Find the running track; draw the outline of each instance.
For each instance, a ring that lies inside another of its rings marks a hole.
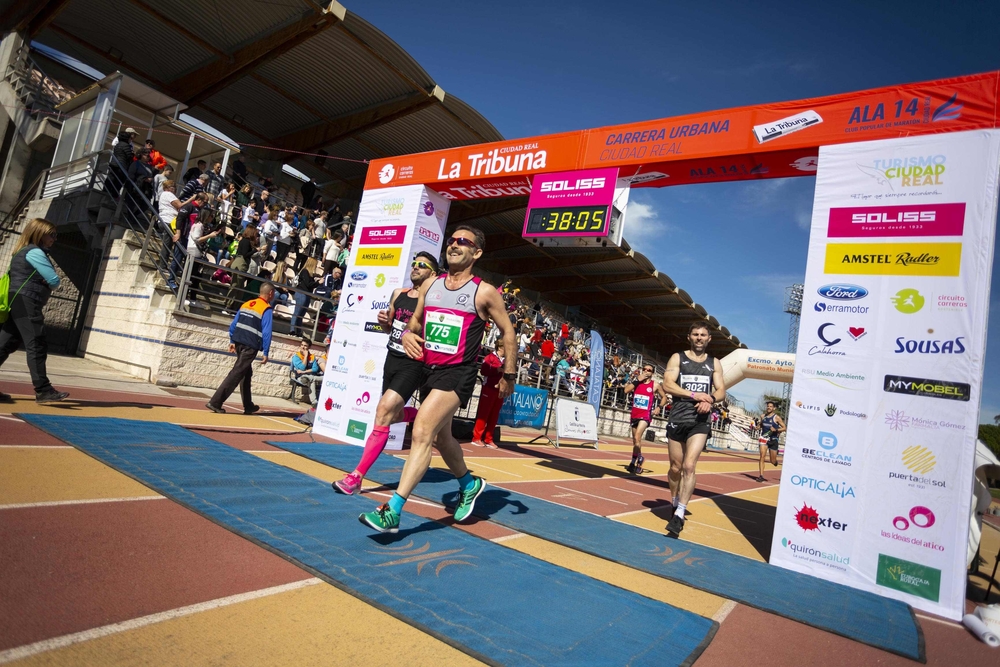
[[[285,560],[238,537],[11,416],[17,412],[41,412],[173,422],[269,460],[329,481],[343,474],[264,444],[265,439],[309,439],[284,411],[255,416],[215,415],[203,409],[205,399],[72,388],[73,400],[60,407],[37,407],[27,385],[0,381],[0,389],[24,399],[0,412],[0,627],[0,663],[27,665],[156,665],[269,664],[462,665],[476,663],[466,655],[316,579]],[[790,665],[909,664],[905,659],[790,621],[482,521],[456,528],[723,622],[720,631],[696,665],[785,664]],[[491,451],[463,444],[470,467],[496,485],[661,532],[669,497],[666,447],[645,446],[647,474],[636,478],[625,473],[631,446],[617,439],[595,451],[589,447],[525,445],[535,432],[504,429],[504,449]],[[767,468],[765,484],[756,483],[757,458],[708,451],[699,463],[698,484],[683,538],[761,560],[767,558],[781,469]],[[930,665],[988,664],[996,655],[955,624],[920,615]],[[452,526],[448,512],[432,503],[410,501],[408,511]],[[986,528],[983,554],[995,554],[1000,540],[997,532]],[[973,577],[969,595],[981,600],[985,577]],[[365,492],[386,499],[386,490],[372,486]],[[388,641],[388,646],[370,643],[373,632]],[[993,569],[989,555],[984,570]]]

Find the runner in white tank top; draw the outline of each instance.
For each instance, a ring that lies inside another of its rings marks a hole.
[[[402,338],[404,348],[410,357],[424,360],[426,367],[424,397],[414,422],[410,455],[406,461],[397,490],[388,503],[358,517],[361,522],[381,532],[397,532],[403,504],[429,467],[434,445],[458,481],[460,492],[454,515],[458,523],[471,517],[476,500],[486,486],[485,480],[471,474],[466,466],[461,447],[451,434],[452,420],[457,409],[468,401],[476,382],[478,350],[486,320],[492,319],[501,332],[506,349],[514,349],[516,338],[502,298],[494,287],[472,275],[472,266],[484,253],[485,236],[480,229],[462,225],[456,228],[447,242],[446,257],[449,272],[433,284],[426,295],[422,296]],[[499,391],[504,399],[514,391],[516,355],[507,355]]]

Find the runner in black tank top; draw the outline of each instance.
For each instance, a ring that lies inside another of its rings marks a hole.
[[[767,481],[764,477],[764,467],[765,457],[769,452],[772,465],[778,467],[777,457],[779,446],[779,434],[785,431],[785,425],[781,418],[776,412],[776,402],[767,400],[765,413],[762,417],[760,441],[759,477],[754,480],[760,483]]]
[[[402,334],[417,307],[419,297],[437,278],[438,263],[430,253],[422,252],[416,255],[411,265],[410,279],[413,284],[412,288],[401,288],[394,291],[390,298],[390,310],[379,312],[378,319],[381,328],[389,334],[387,345],[388,350],[383,369],[382,395],[377,405],[374,426],[367,439],[360,463],[354,471],[332,485],[336,491],[349,495],[359,492],[363,478],[386,445],[390,425],[402,421],[412,421],[416,413],[414,408],[404,408],[405,404],[422,383],[424,375],[423,364],[408,357],[402,346]]]
[[[673,397],[673,406],[668,419],[667,432],[671,465],[669,476],[674,514],[667,526],[668,533],[676,537],[683,529],[687,505],[695,487],[695,470],[697,462],[711,432],[711,413],[713,405],[725,399],[725,389],[720,361],[705,352],[712,338],[705,323],[692,323],[688,334],[689,350],[672,356],[668,362],[663,381],[663,389]]]

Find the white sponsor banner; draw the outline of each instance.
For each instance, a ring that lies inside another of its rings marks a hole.
[[[359,207],[358,219],[329,351],[328,363],[314,423],[314,432],[351,444],[363,445],[372,429],[382,386],[382,373],[386,355],[388,337],[378,324],[378,312],[388,309],[392,290],[409,285],[410,262],[414,253],[425,250],[438,257],[450,202],[420,184],[365,192]],[[405,425],[401,423],[391,426],[387,449],[401,449]]]
[[[597,418],[593,405],[584,402],[558,398],[555,405],[557,428],[557,445],[560,438],[568,438],[594,442],[596,444],[598,440],[597,429]]]
[[[1000,131],[977,131],[823,147],[820,152],[785,458],[771,552],[771,563],[905,601],[918,608],[958,620],[964,615],[966,548],[986,334],[1000,164]]]

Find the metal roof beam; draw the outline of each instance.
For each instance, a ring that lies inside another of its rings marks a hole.
[[[527,196],[509,197],[492,199],[470,200],[462,200],[454,201],[448,221],[449,225],[467,222],[471,223],[478,219],[525,208],[527,203]],[[520,234],[522,228],[518,227],[515,231]]]
[[[220,57],[229,59],[229,55],[210,42],[202,38],[181,24],[175,21],[167,15],[152,7],[141,0],[127,0],[133,5],[142,11],[152,16],[159,22],[167,26],[208,51]]]
[[[35,36],[50,24],[68,4],[69,0],[39,0],[33,5],[28,2],[14,2],[7,11],[0,19],[0,33],[13,32],[21,32],[26,34],[28,38]]]
[[[594,264],[621,259],[623,255],[607,251],[597,253],[574,255],[553,258],[545,255],[535,258],[522,258],[511,260],[485,258],[480,262],[490,265],[495,272],[504,274],[508,277],[514,277],[554,269],[563,269],[588,264]]]
[[[663,287],[650,289],[638,290],[626,290],[615,292],[573,292],[563,293],[558,301],[566,305],[572,306],[613,302],[626,302],[631,300],[663,295]],[[644,309],[642,305],[632,306],[638,310]]]
[[[604,286],[642,280],[651,279],[651,275],[643,271],[627,272],[603,275],[565,276],[534,276],[523,278],[520,282],[524,284],[526,288],[544,293],[563,292],[580,288]]]
[[[411,114],[443,99],[445,92],[436,85],[429,93],[425,91],[406,95],[333,119],[284,135],[275,141],[276,145],[292,151],[303,152],[312,152],[318,149],[349,138]]]
[[[675,303],[647,304],[629,304],[626,308],[626,304],[596,304],[592,306],[584,305],[582,311],[593,317],[618,316],[635,316],[654,313],[666,313],[689,310],[693,314],[697,314],[690,306],[679,301]]]
[[[522,238],[509,234],[492,234],[486,236],[485,246],[488,252],[504,250],[527,245]],[[451,228],[451,222],[449,221],[449,228]]]
[[[168,90],[173,97],[191,106],[197,105],[237,80],[277,57],[342,21],[347,11],[335,0],[321,14],[314,10],[307,13],[298,19],[261,37],[237,50],[226,59],[218,58],[198,69],[170,83]]]

